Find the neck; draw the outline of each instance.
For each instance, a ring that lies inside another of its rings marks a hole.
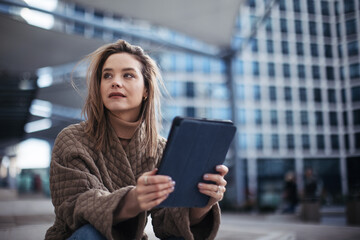
[[[116,133],[119,138],[122,139],[130,140],[132,138],[141,122],[142,118],[141,117],[139,118],[135,121],[128,121],[121,118],[117,116],[110,112],[108,114],[110,122]]]

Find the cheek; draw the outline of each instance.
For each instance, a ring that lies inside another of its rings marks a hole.
[[[102,84],[100,84],[100,95],[103,102],[105,102],[103,101],[107,98],[105,97],[106,95],[105,86]]]

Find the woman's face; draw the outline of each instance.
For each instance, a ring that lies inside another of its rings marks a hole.
[[[143,98],[147,96],[147,91],[144,84],[144,79],[142,73],[141,74],[142,65],[133,55],[126,53],[117,53],[109,56],[105,62],[102,71],[100,90],[102,99],[105,107],[115,115],[120,118],[127,121],[134,121],[138,120],[141,108]]]

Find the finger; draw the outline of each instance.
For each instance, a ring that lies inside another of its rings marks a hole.
[[[142,205],[140,205],[140,208],[145,211],[146,210],[150,210],[155,207],[157,206],[166,199],[170,195],[166,195],[162,197],[151,201],[146,203]]]
[[[216,185],[212,184],[199,183],[198,186],[199,190],[203,190],[217,192],[224,193],[226,190],[225,186]]]
[[[139,196],[139,200],[142,202],[150,202],[155,200],[159,198],[164,198],[162,197],[167,196],[174,191],[174,187],[173,186],[164,189],[160,191],[150,192],[152,193],[143,194]]]
[[[223,196],[223,193],[219,192],[219,193],[213,191],[205,190],[199,190],[201,193],[211,197],[219,201],[222,200]]]
[[[153,169],[153,170],[143,173],[142,176],[150,176],[155,175],[158,170],[157,168]]]
[[[208,181],[212,181],[216,183],[218,184],[216,185],[226,186],[227,182],[220,174],[205,174],[204,176],[204,180]]]
[[[173,180],[168,176],[162,175],[155,175],[158,169],[154,169],[154,170],[147,172],[146,172],[140,176],[137,182],[138,184],[145,185],[149,185],[153,184],[169,182]]]
[[[149,193],[158,192],[171,188],[174,188],[176,182],[172,181],[171,182],[161,183],[156,184],[148,185],[142,189],[144,189],[144,191],[143,192],[147,194]]]
[[[223,165],[220,165],[216,166],[216,171],[220,173],[221,176],[225,176],[228,172],[229,170],[227,166]]]

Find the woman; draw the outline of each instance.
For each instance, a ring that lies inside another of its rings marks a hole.
[[[56,217],[54,225],[47,231],[46,239],[91,239],[134,239],[147,239],[144,230],[148,214],[152,214],[152,222],[156,236],[162,239],[173,237],[181,237],[185,239],[214,239],[218,230],[220,219],[220,213],[218,203],[223,197],[226,184],[224,177],[228,171],[227,167],[222,165],[216,167],[218,174],[206,174],[203,178],[213,184],[199,183],[199,191],[211,197],[207,206],[203,208],[154,208],[168,197],[176,186],[170,177],[158,175],[156,173],[166,141],[158,135],[157,129],[159,112],[159,92],[158,82],[160,75],[155,62],[138,47],[121,40],[115,43],[103,46],[88,56],[90,61],[87,75],[88,87],[88,94],[84,109],[87,121],[67,127],[58,135],[53,149],[50,176],[50,186]]]

